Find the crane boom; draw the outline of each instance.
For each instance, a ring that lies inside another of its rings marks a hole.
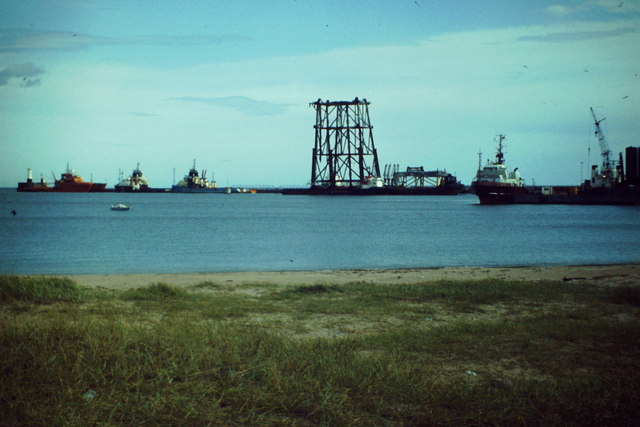
[[[592,107],[589,107],[594,121],[595,129],[595,135],[598,140],[600,146],[601,154],[603,160],[602,167],[603,171],[611,170],[611,162],[610,158],[611,152],[606,142],[605,137],[599,124],[607,118],[603,118],[600,120],[598,120]]]

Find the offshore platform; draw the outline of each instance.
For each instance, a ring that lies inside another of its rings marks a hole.
[[[365,98],[361,100],[356,97],[353,101],[324,101],[320,99],[309,104],[316,110],[315,140],[312,152],[311,179],[309,188],[292,189],[283,189],[282,194],[339,195],[444,195],[457,194],[465,188],[454,176],[443,171],[424,171],[422,167],[409,167],[406,172],[400,172],[397,166],[385,165],[384,175],[381,174],[377,150],[374,143],[373,134],[368,108],[370,104]]]

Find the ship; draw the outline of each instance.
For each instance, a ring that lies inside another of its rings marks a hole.
[[[39,182],[34,182],[32,175],[32,169],[28,167],[27,172],[27,180],[24,182],[19,182],[18,184],[17,191],[24,192],[41,192],[52,191],[52,187],[50,187],[42,175]]]
[[[106,183],[85,182],[81,176],[75,174],[75,173],[67,164],[67,168],[65,172],[61,174],[61,178],[59,180],[55,180],[53,191],[58,192],[103,192],[106,188]]]
[[[166,192],[170,190],[163,188],[151,188],[147,180],[140,169],[140,164],[138,163],[131,176],[124,178],[121,171],[120,174],[120,182],[114,186],[116,192],[137,192],[141,193],[160,192]]]
[[[577,186],[554,186],[530,187],[526,193],[514,196],[513,203],[524,204],[562,204],[585,205],[640,205],[640,147],[626,146],[625,155],[627,161],[620,152],[618,159],[614,161],[600,123],[606,118],[598,119],[592,107],[590,111],[595,129],[594,134],[599,143],[602,159],[602,166],[592,165],[589,178]]]
[[[202,171],[201,175],[197,172],[195,159],[192,167],[188,174],[184,176],[184,178],[171,188],[171,192],[178,193],[225,193],[225,188],[218,188],[214,180],[209,181],[206,177],[206,170]]]
[[[504,164],[504,156],[502,152],[502,143],[504,137],[500,136],[496,161],[488,163],[483,169],[479,168],[477,178],[472,184],[472,189],[478,196],[481,204],[559,204],[582,205],[640,205],[640,147],[627,146],[625,152],[626,160],[620,152],[619,159],[615,160],[605,138],[601,125],[604,118],[598,119],[592,107],[590,111],[595,129],[594,134],[599,143],[602,159],[602,165],[592,165],[589,178],[579,185],[533,186],[525,186],[517,171],[509,172]]]
[[[85,182],[81,176],[75,174],[68,164],[66,171],[62,173],[60,179],[55,179],[55,173],[54,176],[54,186],[50,187],[42,178],[40,183],[34,183],[31,174],[31,169],[28,169],[28,173],[27,182],[19,183],[16,191],[46,192],[104,192],[106,189],[106,183]]]
[[[527,193],[514,196],[513,204],[554,204],[577,205],[640,205],[640,187],[623,185],[608,188],[602,187],[592,187],[584,184],[580,186],[550,186],[530,187]],[[640,147],[629,147],[638,150]]]
[[[497,147],[495,161],[489,161],[482,167],[479,166],[475,179],[471,185],[471,189],[478,197],[481,204],[494,204],[515,203],[516,196],[527,194],[528,190],[522,177],[521,177],[517,167],[512,171],[506,166],[503,151],[506,137],[501,134],[496,137],[497,141]]]
[[[149,187],[147,180],[140,169],[139,162],[136,167],[132,172],[131,176],[124,178],[122,176],[122,171],[120,174],[120,179],[119,183],[114,186],[116,192],[129,192],[146,191]]]

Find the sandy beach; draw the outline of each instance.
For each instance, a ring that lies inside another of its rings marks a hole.
[[[620,265],[559,266],[547,267],[447,268],[372,270],[283,271],[279,272],[236,272],[185,274],[127,274],[105,275],[74,275],[68,276],[79,284],[92,287],[100,287],[110,289],[126,289],[140,287],[161,282],[176,286],[189,286],[206,281],[237,286],[244,284],[274,283],[283,285],[329,283],[341,284],[350,282],[395,283],[411,283],[450,280],[454,281],[465,280],[480,280],[487,279],[532,281],[555,280],[596,282],[605,285],[631,285],[640,283],[640,264]]]

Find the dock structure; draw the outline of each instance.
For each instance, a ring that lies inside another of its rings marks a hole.
[[[353,101],[324,101],[320,99],[309,104],[316,110],[315,137],[315,142],[313,150],[311,181],[311,188],[359,187],[357,188],[382,186],[382,179],[370,121],[368,107],[370,103],[365,99],[360,100],[356,97]]]
[[[399,165],[386,165],[384,173],[384,184],[392,187],[411,188],[440,187],[444,185],[457,184],[457,178],[444,170],[437,170],[425,171],[423,166],[415,167],[407,167],[405,171],[399,171]]]

